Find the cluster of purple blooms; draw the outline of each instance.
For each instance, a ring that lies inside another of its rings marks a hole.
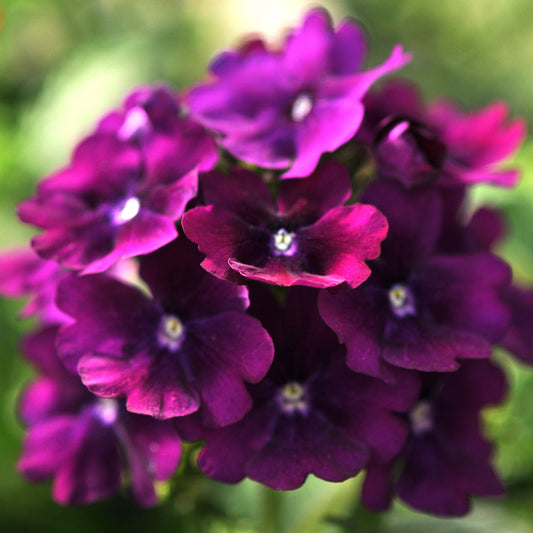
[[[276,489],[297,489],[310,473],[325,480],[341,482],[365,470],[361,501],[372,511],[386,510],[395,495],[417,510],[444,515],[466,514],[472,495],[500,495],[504,489],[491,464],[491,446],[483,432],[481,408],[501,402],[507,389],[503,372],[490,360],[494,345],[502,346],[525,362],[533,364],[533,291],[511,285],[511,268],[491,251],[504,233],[501,216],[491,208],[471,209],[467,189],[478,182],[513,187],[518,172],[500,168],[500,162],[518,148],[526,132],[521,120],[508,121],[506,106],[498,102],[476,113],[463,113],[447,101],[425,105],[412,85],[394,80],[370,86],[411,59],[398,45],[383,64],[365,71],[365,38],[359,26],[349,19],[334,27],[325,11],[315,8],[276,50],[255,39],[214,58],[209,80],[178,96],[165,87],[140,88],[127,97],[121,109],[105,116],[75,150],[69,165],[40,182],[36,194],[18,207],[21,220],[42,229],[29,250],[6,253],[0,258],[0,291],[8,297],[31,296],[22,315],[36,317],[37,329],[23,341],[22,350],[39,374],[22,394],[19,413],[27,432],[18,468],[32,482],[53,478],[53,497],[62,504],[82,504],[106,498],[120,490],[125,477],[138,504],[151,505],[158,501],[153,482],[169,479],[178,469],[182,441],[201,441],[197,467],[214,480],[233,484],[247,477]]]

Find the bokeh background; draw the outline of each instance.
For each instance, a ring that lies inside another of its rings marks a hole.
[[[134,85],[163,81],[180,90],[203,78],[208,61],[218,50],[235,45],[244,34],[261,33],[278,42],[287,28],[296,24],[311,3],[301,0],[0,0],[2,30],[0,34],[0,248],[7,249],[26,244],[33,231],[17,222],[14,206],[32,193],[38,179],[67,162],[72,148],[105,110],[115,107]],[[505,500],[475,500],[473,512],[466,518],[450,520],[426,517],[397,504],[392,511],[376,518],[358,507],[359,478],[342,484],[328,484],[311,478],[301,490],[281,495],[249,481],[230,487],[204,479],[186,463],[187,479],[161,488],[164,503],[152,510],[137,509],[126,496],[84,508],[65,508],[52,503],[49,485],[31,486],[17,475],[15,465],[24,431],[16,419],[17,397],[33,372],[18,354],[18,338],[29,325],[15,319],[21,302],[1,301],[0,310],[0,527],[3,531],[106,532],[130,531],[303,533],[355,531],[361,533],[394,532],[494,532],[524,533],[533,531],[533,371],[509,359],[505,354],[495,354],[507,371],[512,387],[506,405],[485,413],[489,432],[497,444],[495,460],[509,490]],[[336,21],[351,15],[365,26],[370,43],[369,66],[385,59],[394,44],[401,43],[414,54],[414,60],[401,74],[418,82],[427,98],[445,96],[472,110],[496,100],[508,100],[511,111],[533,124],[533,12],[529,2],[521,0],[449,0],[440,3],[423,0],[323,0]],[[505,211],[510,234],[499,250],[512,263],[517,279],[533,284],[533,143],[527,142],[513,162],[523,168],[523,182],[513,191],[482,187],[475,189],[475,201],[496,204]]]

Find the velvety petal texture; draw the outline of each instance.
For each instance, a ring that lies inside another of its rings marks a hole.
[[[394,492],[410,506],[421,511],[447,516],[460,516],[469,512],[471,495],[496,496],[503,494],[503,487],[491,464],[492,449],[482,433],[480,409],[501,402],[506,392],[505,376],[499,368],[489,361],[466,361],[458,371],[447,375],[427,375],[424,380],[420,400],[410,412],[410,435],[396,463],[376,462],[368,467],[362,497],[365,505],[375,511],[387,510]]]
[[[167,480],[176,469],[181,455],[181,444],[171,423],[127,412],[121,401],[99,398],[90,393],[77,376],[67,371],[57,356],[55,348],[57,328],[47,328],[31,335],[26,340],[23,347],[25,354],[40,372],[39,377],[24,390],[20,405],[20,416],[28,428],[18,466],[19,471],[29,480],[39,482],[53,477],[53,497],[60,504],[86,504],[107,498],[119,492],[122,486],[122,474],[128,470],[131,475],[131,488],[136,501],[142,505],[154,505],[158,499],[153,486],[154,480]]]
[[[329,287],[346,282],[353,287],[363,282],[371,273],[364,260],[376,258],[380,252],[380,244],[387,232],[387,221],[374,206],[356,203],[348,206],[340,205],[350,196],[350,183],[346,169],[338,163],[328,161],[321,164],[313,174],[304,180],[286,180],[280,183],[278,196],[275,202],[259,175],[238,168],[226,176],[218,173],[206,174],[202,181],[204,200],[211,205],[197,207],[187,212],[183,219],[183,227],[186,234],[206,256],[201,266],[217,277],[241,283],[248,278],[282,286],[303,285],[315,287]]]
[[[358,129],[363,117],[362,97],[376,80],[406,64],[410,58],[398,45],[383,64],[368,71],[361,71],[366,48],[362,31],[353,21],[347,20],[334,29],[327,13],[320,9],[314,9],[307,14],[300,28],[291,32],[281,51],[268,50],[264,45],[245,45],[240,50],[224,53],[213,61],[211,71],[215,78],[213,82],[192,88],[188,96],[188,104],[195,120],[222,135],[219,143],[233,155],[245,161],[262,167],[278,169],[290,167],[282,176],[287,177],[306,177],[313,171],[323,153],[334,150],[349,140]]]
[[[175,98],[169,91],[161,88],[149,89],[137,90],[127,99],[123,110],[111,114],[104,119],[95,133],[81,142],[75,150],[70,165],[42,181],[38,186],[37,195],[18,206],[21,220],[46,230],[32,240],[33,247],[42,258],[54,260],[69,268],[87,273],[103,272],[120,259],[149,253],[176,238],[175,221],[181,217],[186,205],[197,193],[197,169],[210,169],[216,161],[217,155],[214,143],[201,127],[186,118],[181,118]]]
[[[257,319],[243,312],[248,305],[247,289],[215,278],[200,268],[200,256],[192,243],[181,237],[176,241],[141,260],[141,274],[153,292],[151,298],[137,288],[103,275],[66,278],[58,288],[58,306],[74,319],[74,323],[62,329],[58,339],[58,351],[68,367],[79,372],[83,382],[92,392],[105,398],[126,398],[126,405],[129,411],[164,419],[185,415],[198,411],[207,425],[222,426],[240,419],[251,408],[251,400],[243,382],[256,382],[262,379],[272,362],[273,350],[272,341]]]
[[[21,317],[26,318],[32,316],[36,316],[42,324],[51,325],[64,323],[69,320],[68,316],[61,312],[55,304],[55,295],[58,281],[65,275],[64,269],[54,261],[42,260],[31,248],[25,248],[2,253],[0,257],[0,294],[5,297],[14,298],[29,297],[29,300],[21,311]]]
[[[199,468],[216,480],[234,483],[248,477],[276,489],[290,490],[301,486],[309,474],[331,481],[342,481],[357,474],[373,456],[385,461],[397,455],[405,437],[405,425],[393,412],[409,410],[418,392],[417,375],[396,371],[394,386],[351,371],[345,366],[341,347],[319,317],[316,306],[317,291],[310,288],[291,288],[283,311],[262,292],[258,297],[262,304],[253,308],[274,337],[276,353],[272,368],[262,382],[248,387],[254,401],[252,410],[240,422],[217,429],[204,428],[197,417],[176,420],[177,427],[184,437],[191,439],[203,438],[205,444],[198,458]]]
[[[526,131],[525,122],[520,119],[508,120],[508,107],[502,102],[495,102],[478,111],[469,113],[461,111],[452,102],[440,101],[426,105],[421,99],[415,86],[402,82],[393,81],[384,85],[379,91],[367,95],[363,101],[365,106],[365,119],[358,134],[358,139],[371,146],[377,162],[379,175],[397,179],[408,187],[429,183],[436,180],[443,185],[473,184],[483,182],[509,187],[516,184],[520,172],[500,168],[501,162],[513,154],[524,140]]]
[[[382,256],[371,266],[373,274],[363,285],[347,292],[321,293],[319,301],[321,315],[347,347],[347,364],[355,371],[387,379],[387,365],[429,372],[448,372],[458,369],[457,358],[488,358],[492,350],[491,344],[500,340],[506,332],[510,319],[509,308],[502,298],[502,292],[510,284],[511,272],[507,264],[488,252],[446,256],[435,254],[440,230],[440,199],[435,190],[419,188],[407,190],[394,180],[382,179],[372,184],[363,196],[366,201],[375,202],[389,220],[390,230],[382,248]]]

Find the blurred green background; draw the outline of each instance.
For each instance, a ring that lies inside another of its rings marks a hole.
[[[73,146],[105,110],[115,107],[134,85],[162,81],[181,89],[202,78],[209,59],[219,49],[235,45],[243,34],[264,33],[272,40],[280,39],[284,29],[296,24],[310,3],[298,0],[5,0],[0,2],[2,25],[0,36],[0,247],[4,249],[25,244],[33,232],[16,221],[15,204],[32,194],[37,179],[67,162]],[[125,497],[83,508],[62,508],[51,501],[49,485],[31,486],[16,474],[15,465],[23,432],[15,417],[17,398],[24,383],[31,379],[32,371],[17,355],[18,338],[28,326],[15,318],[21,303],[0,301],[0,331],[3,339],[0,360],[0,526],[3,531],[72,531],[281,532],[427,532],[533,532],[533,372],[499,353],[513,386],[507,404],[486,414],[489,432],[497,441],[496,461],[508,486],[508,496],[500,501],[476,500],[473,513],[464,519],[448,520],[426,517],[396,505],[391,512],[377,518],[356,508],[360,479],[341,484],[327,484],[311,478],[301,490],[281,495],[250,482],[233,487],[217,484],[191,472],[186,484],[178,481],[162,505],[150,510],[138,509]],[[349,15],[359,19],[369,33],[369,66],[383,60],[397,42],[414,53],[414,60],[401,74],[418,82],[427,97],[448,96],[467,109],[476,109],[494,100],[507,100],[513,113],[533,122],[533,11],[529,2],[521,0],[449,0],[439,3],[423,0],[332,0],[322,2],[337,20]],[[517,279],[533,282],[533,144],[526,143],[514,162],[524,170],[521,184],[513,191],[480,187],[475,192],[476,201],[497,204],[506,212],[510,234],[500,251],[512,263]]]

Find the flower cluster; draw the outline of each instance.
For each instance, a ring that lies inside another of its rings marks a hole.
[[[297,489],[310,474],[329,481],[343,481],[365,471],[361,501],[373,511],[386,510],[395,494],[414,508],[447,516],[467,513],[472,495],[498,495],[504,489],[491,464],[491,445],[484,436],[480,409],[502,401],[506,388],[504,373],[489,359],[496,344],[533,364],[533,291],[512,285],[510,267],[492,251],[504,230],[499,214],[486,206],[473,211],[469,202],[469,186],[483,182],[512,187],[518,174],[499,165],[523,141],[524,124],[510,119],[501,102],[474,113],[464,113],[447,101],[425,105],[414,86],[398,81],[374,82],[405,65],[411,58],[398,45],[380,66],[364,69],[366,43],[359,25],[348,19],[334,27],[326,11],[313,9],[277,50],[256,39],[217,56],[211,65],[209,80],[179,95],[161,86],[134,90],[119,110],[109,113],[77,147],[68,166],[41,181],[35,195],[19,206],[20,219],[43,230],[32,242],[32,249],[7,253],[0,258],[0,292],[9,297],[30,296],[22,315],[37,318],[37,329],[26,337],[22,350],[39,374],[23,393],[19,415],[28,429],[18,467],[33,482],[54,477],[53,497],[60,503],[88,503],[118,492],[125,471],[138,504],[151,505],[157,501],[154,482],[168,479],[177,471],[182,441],[199,442],[198,468],[214,480],[233,484],[247,477],[276,489]]]

